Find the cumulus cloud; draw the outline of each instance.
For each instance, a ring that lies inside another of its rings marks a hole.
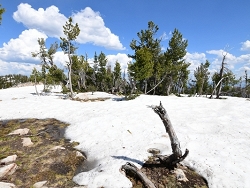
[[[68,56],[61,51],[59,51],[55,53],[54,56],[54,62],[57,66],[58,68],[63,69],[67,68],[66,62],[67,62],[69,61]]]
[[[106,27],[104,21],[98,12],[93,11],[90,7],[87,7],[79,12],[77,12],[72,14],[73,21],[78,24],[81,31],[78,37],[77,42],[82,44],[87,43],[92,43],[93,45],[100,46],[104,47],[108,49],[119,50],[123,50],[125,49],[121,43],[118,36],[112,33],[110,29]],[[68,19],[64,15],[60,13],[58,8],[55,6],[51,6],[45,9],[41,8],[36,10],[26,3],[22,3],[18,6],[18,10],[13,14],[13,18],[18,22],[22,23],[30,29],[36,29],[44,32],[47,36],[52,37],[60,38],[60,37],[64,36],[63,31],[63,27]]]
[[[18,38],[14,39],[11,39],[8,43],[4,43],[2,48],[0,48],[0,58],[3,60],[11,62],[22,62],[29,63],[34,62],[34,58],[31,56],[31,52],[38,51],[39,47],[38,42],[37,43],[38,38],[42,38],[46,39],[47,37],[45,34],[40,32],[35,29],[29,29],[31,30],[26,30],[21,33]]]
[[[47,35],[51,37],[55,37],[60,38],[58,37],[63,36],[63,30],[62,26],[66,23],[67,19],[63,14],[59,13],[59,9],[55,6],[51,6],[44,10],[43,8],[39,8],[38,10],[33,9],[29,4],[25,3],[21,3],[18,7],[18,9],[13,15],[14,20],[18,22],[23,23],[27,28],[32,29],[36,29],[40,31],[43,31]]]
[[[132,61],[132,58],[130,58],[126,55],[128,54],[117,53],[119,54],[113,55],[107,55],[108,62],[111,66],[113,69],[117,60],[120,63],[122,71],[123,70],[127,70],[127,66],[130,61]]]
[[[230,69],[234,69],[235,65],[240,62],[239,57],[237,57],[224,50],[211,50],[206,52],[209,54],[214,55],[216,55],[217,56],[212,63],[215,67],[216,69],[220,69],[222,61],[224,56],[226,56],[225,62],[228,68]]]
[[[38,65],[28,63],[12,62],[7,62],[0,60],[0,75],[15,74],[20,74],[29,76],[31,74],[32,70],[34,67],[38,70],[39,70],[42,68]]]
[[[119,40],[119,37],[111,32],[111,30],[105,26],[104,22],[99,12],[94,12],[90,7],[86,7],[86,8],[80,11],[81,12],[74,13],[72,17],[75,23],[78,23],[79,27],[81,31],[79,36],[77,40],[80,43],[91,43],[97,46],[102,46],[108,49],[120,50],[124,50],[125,49]]]
[[[194,52],[196,53],[190,53],[188,51],[184,58],[187,61],[185,62],[189,62],[190,64],[189,69],[192,73],[201,63],[205,63],[206,61],[206,57],[205,53],[200,53]]]
[[[250,54],[246,54],[238,56],[235,56],[223,50],[211,50],[206,52],[209,54],[216,55],[216,56],[211,63],[212,65],[210,66],[214,69],[213,70],[218,72],[220,70],[221,64],[223,57],[223,55],[226,55],[225,64],[226,62],[226,67],[228,68],[235,73],[237,77],[244,75],[244,71],[246,70],[250,70]]]
[[[248,40],[242,43],[242,45],[241,50],[244,51],[250,51],[250,41]]]

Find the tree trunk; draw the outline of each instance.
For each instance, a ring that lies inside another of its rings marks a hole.
[[[162,164],[171,165],[175,165],[180,162],[186,158],[189,152],[186,148],[186,150],[184,155],[182,157],[181,147],[180,149],[180,144],[177,137],[165,108],[163,107],[161,101],[159,106],[151,106],[152,109],[158,114],[161,119],[170,138],[172,150],[173,154],[169,156],[159,155],[155,155],[160,161]],[[136,174],[138,178],[143,182],[144,187],[149,188],[155,188],[155,186],[139,169],[134,165],[130,163],[126,163],[126,164],[122,166],[121,170],[125,171],[126,172],[132,172],[132,174]]]
[[[144,88],[145,86],[144,94],[147,94],[147,80],[145,78],[144,82],[145,82]]]
[[[37,86],[36,85],[37,85],[36,80],[36,74],[35,76],[35,87],[36,93],[39,97],[39,94],[37,90]]]
[[[132,173],[137,175],[140,180],[142,181],[143,185],[147,188],[156,188],[154,184],[148,179],[146,175],[145,175],[134,165],[130,163],[126,163],[126,164],[122,166],[121,170],[126,172],[132,172]]]
[[[172,124],[168,115],[164,107],[163,108],[161,101],[159,106],[152,107],[156,114],[157,113],[161,119],[170,138],[172,150],[174,157],[173,161],[174,160],[177,160],[182,157],[182,152],[181,150],[179,141],[175,132],[173,128]]]
[[[156,84],[155,85],[152,89],[147,92],[147,94],[153,90],[154,90],[153,96],[155,93],[155,89],[158,85],[162,83],[167,76],[167,74],[163,76],[162,80],[161,80]]]
[[[69,47],[68,54],[69,62],[68,66],[69,70],[69,75],[68,73],[69,81],[70,93],[70,97],[73,98],[73,94],[72,83],[71,77],[72,71],[72,60],[70,55],[70,51],[71,45],[70,47],[70,42],[68,43]]]
[[[70,95],[71,99],[73,97],[73,93],[72,84],[71,76],[72,68],[71,69],[72,66],[69,62],[68,67],[68,77],[69,83]]]
[[[220,72],[220,80],[222,81],[223,77],[224,69],[224,65],[225,63],[224,62],[227,54],[222,56],[224,57],[223,58]],[[216,93],[216,98],[218,99],[219,98],[222,86],[222,82],[219,82],[218,85],[219,83],[218,89]]]
[[[227,77],[223,77],[217,84],[213,90],[211,95],[210,98],[211,100],[213,97],[214,92],[215,94],[216,88],[217,88],[220,83],[221,85],[222,80]],[[218,99],[217,96],[216,98]],[[218,92],[218,91],[217,90],[217,92]]]

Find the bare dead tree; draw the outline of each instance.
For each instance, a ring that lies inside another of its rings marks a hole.
[[[169,156],[165,155],[155,155],[155,157],[159,159],[160,163],[165,165],[168,166],[174,166],[178,163],[184,160],[187,156],[189,152],[187,148],[183,156],[181,150],[180,143],[174,130],[172,124],[168,115],[167,112],[163,106],[161,102],[159,106],[150,106],[154,111],[154,112],[158,114],[161,119],[168,134],[170,138],[172,150],[173,153]],[[136,174],[138,178],[142,181],[143,185],[148,188],[155,188],[155,185],[134,165],[130,163],[126,163],[126,164],[122,166],[121,170],[127,172],[131,172],[132,174]]]
[[[155,113],[157,113],[161,119],[168,134],[170,138],[172,150],[173,154],[167,157],[158,155],[158,157],[163,163],[167,163],[173,165],[182,161],[185,159],[189,152],[189,151],[187,148],[184,155],[182,157],[182,152],[181,150],[180,143],[174,130],[172,124],[168,115],[167,112],[163,106],[161,102],[159,106],[152,106],[152,110],[153,109]]]
[[[222,86],[222,83],[224,71],[225,65],[225,60],[227,55],[227,51],[226,53],[221,55],[223,55],[222,64],[221,62],[221,67],[219,75],[219,80],[220,78],[221,82],[219,82],[218,89],[216,93],[216,98],[218,99],[220,95]]]

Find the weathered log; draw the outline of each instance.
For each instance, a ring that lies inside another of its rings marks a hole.
[[[181,150],[179,141],[173,128],[172,124],[168,115],[164,107],[163,107],[161,101],[159,106],[151,106],[152,109],[158,114],[161,119],[170,138],[173,155],[172,153],[170,156],[162,155],[154,155],[154,157],[158,158],[161,164],[168,166],[168,165],[173,166],[185,159],[189,152],[187,148],[183,156]],[[122,166],[121,171],[125,171],[126,175],[128,172],[132,173],[138,177],[146,188],[155,188],[155,185],[148,179],[146,175],[145,175],[134,165],[128,162],[126,164]]]
[[[124,173],[131,172],[134,174],[136,174],[146,188],[156,188],[154,184],[147,178],[147,176],[142,173],[135,165],[128,162],[124,165],[123,164],[121,170],[124,171],[126,172]]]
[[[170,138],[172,150],[173,154],[169,156],[166,162],[170,163],[175,164],[183,160],[188,155],[189,151],[187,149],[184,155],[182,157],[182,153],[179,141],[175,132],[173,128],[172,124],[168,115],[164,107],[163,108],[161,101],[159,106],[152,106],[152,109],[158,114],[161,119]],[[160,157],[159,159],[161,160]]]

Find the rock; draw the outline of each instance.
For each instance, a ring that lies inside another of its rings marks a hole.
[[[176,175],[178,181],[185,181],[183,182],[189,181],[186,177],[182,169],[175,169],[174,172]]]
[[[56,146],[50,149],[51,150],[55,150],[60,149],[64,150],[65,148],[61,146]]]
[[[0,164],[6,164],[11,163],[15,161],[17,157],[17,155],[13,155],[9,156],[5,158],[0,160]]]
[[[29,147],[29,146],[33,145],[33,143],[29,137],[22,138],[23,141],[22,142],[23,146]]]
[[[10,163],[12,164],[6,165],[0,168],[0,178],[10,175],[11,175],[16,171],[17,167],[18,166],[14,163]]]
[[[147,152],[152,154],[155,155],[159,154],[160,152],[160,150],[156,148],[149,148],[147,151]]]
[[[27,132],[31,131],[27,128],[23,128],[25,129],[18,129],[8,134],[9,135],[19,135],[17,134],[21,135],[25,135],[29,133]]]
[[[0,182],[0,187],[3,188],[15,188],[17,187],[13,184],[12,183]]]
[[[48,181],[42,181],[35,183],[33,186],[33,188],[46,188],[48,187],[44,186],[47,182]]]
[[[86,160],[88,160],[86,158],[81,152],[77,151],[76,152],[76,157],[83,157],[85,161]]]

